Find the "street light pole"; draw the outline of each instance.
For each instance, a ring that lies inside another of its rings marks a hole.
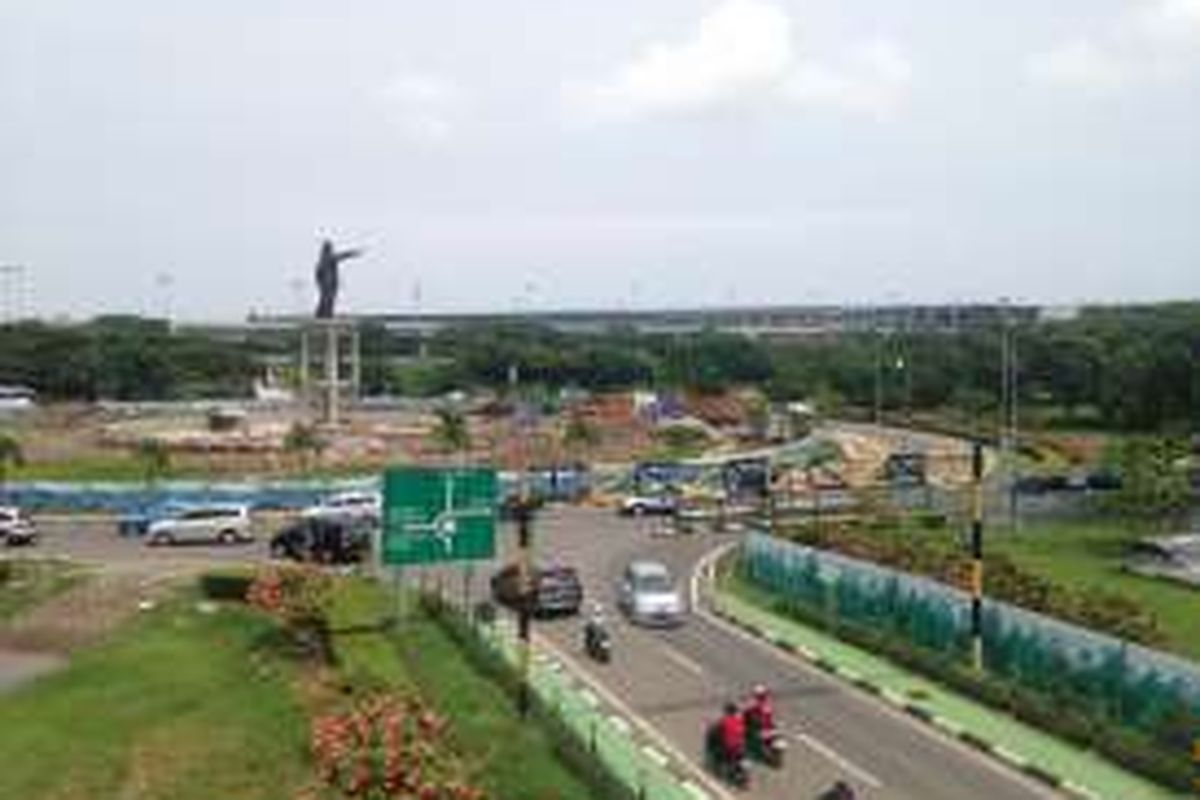
[[[1015,530],[1019,527],[1019,507],[1017,487],[1019,446],[1018,437],[1018,362],[1017,335],[1014,313],[1008,297],[1001,299],[1004,309],[1002,323],[1003,327],[1001,342],[1002,348],[1001,441],[1004,481],[1004,488],[1007,492],[1007,505],[1010,527]]]
[[[874,361],[874,374],[873,421],[876,426],[880,426],[882,422],[882,392],[883,388],[882,377],[882,341],[878,323],[878,309],[874,308],[872,312],[873,351]]]
[[[23,314],[23,284],[25,268],[18,264],[0,264],[0,278],[3,278],[4,289],[3,310],[3,318],[0,322],[7,323],[19,322]]]

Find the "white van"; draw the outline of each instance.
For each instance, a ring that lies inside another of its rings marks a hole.
[[[179,510],[164,518],[151,522],[146,533],[146,542],[150,545],[163,545],[188,542],[214,542],[229,544],[253,541],[253,536],[247,506],[231,505],[208,505],[204,506],[193,506]]]

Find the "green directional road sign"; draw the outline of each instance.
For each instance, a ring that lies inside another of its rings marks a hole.
[[[390,565],[428,564],[442,562],[491,559],[495,554],[496,475],[494,470],[477,468],[449,469],[419,468],[392,468],[385,473],[384,490],[382,561]]]

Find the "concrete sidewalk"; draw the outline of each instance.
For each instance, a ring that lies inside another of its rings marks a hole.
[[[765,610],[755,604],[712,586],[708,593],[713,613],[844,679],[965,742],[1063,791],[1066,795],[1091,800],[1180,800],[1184,798],[1119,768],[1095,753],[1058,740],[1009,716],[968,699],[866,651],[847,644],[831,636]]]

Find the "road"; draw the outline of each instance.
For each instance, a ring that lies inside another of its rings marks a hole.
[[[664,735],[681,752],[700,763],[703,728],[728,698],[744,697],[756,682],[770,686],[776,694],[779,720],[792,739],[787,766],[781,773],[756,768],[754,787],[742,796],[754,798],[814,798],[836,778],[849,780],[863,797],[896,800],[1027,800],[1057,796],[1047,788],[991,761],[797,659],[756,642],[716,620],[691,614],[685,625],[675,630],[648,630],[631,626],[613,612],[614,660],[605,666],[580,658],[580,620],[570,619],[539,623],[538,630],[610,692]],[[702,555],[731,538],[704,534],[676,537],[651,537],[652,522],[621,520],[608,511],[552,510],[540,518],[536,530],[537,552],[580,567],[589,599],[599,599],[612,610],[617,577],[632,556],[653,557],[669,565],[678,577],[686,578]]]
[[[814,798],[836,778],[851,781],[862,797],[895,800],[1032,800],[1057,796],[1052,791],[990,760],[797,659],[747,638],[719,621],[691,612],[684,626],[671,630],[647,630],[629,625],[615,613],[615,584],[622,569],[633,556],[653,557],[669,565],[685,587],[695,564],[716,546],[732,540],[729,535],[697,534],[673,537],[652,537],[653,521],[620,519],[611,511],[583,509],[547,509],[535,525],[535,548],[540,559],[560,561],[579,567],[589,601],[598,599],[610,609],[615,659],[605,666],[581,658],[581,622],[577,617],[537,623],[537,633],[655,729],[678,752],[700,764],[703,729],[727,699],[744,696],[755,683],[765,683],[776,693],[779,720],[792,739],[786,768],[778,773],[756,768],[752,789],[740,795],[754,800]],[[110,522],[42,521],[43,541],[37,551],[104,563],[108,568],[176,572],[216,563],[264,561],[269,526],[259,526],[259,541],[252,545],[152,548],[115,536]],[[501,556],[510,557],[515,537],[509,525],[501,529]]]

